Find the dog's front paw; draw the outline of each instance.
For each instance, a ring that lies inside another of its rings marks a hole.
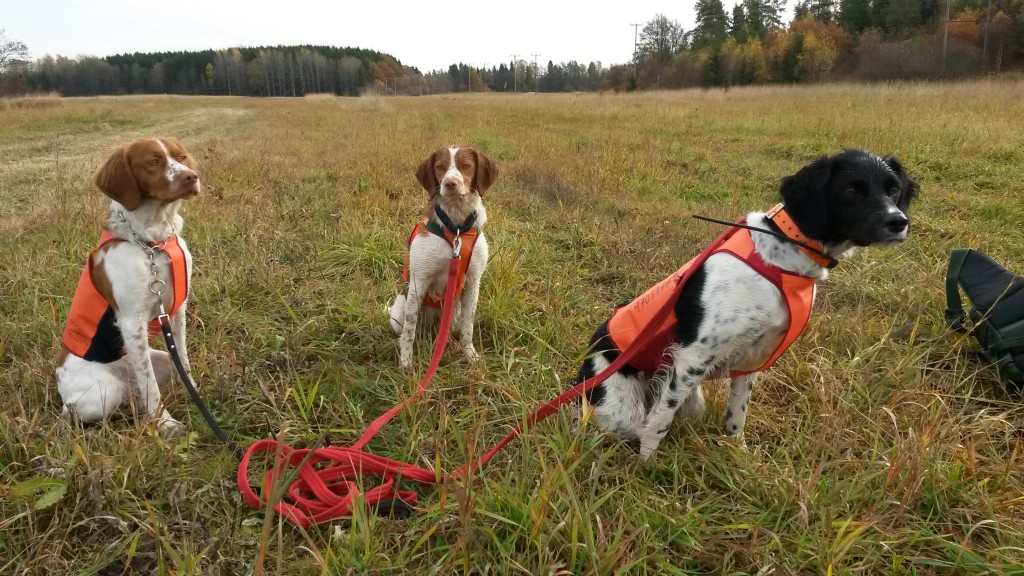
[[[401,351],[399,357],[399,365],[401,370],[406,371],[411,371],[413,368],[412,356],[411,352]]]
[[[164,411],[162,415],[157,418],[157,428],[162,437],[166,440],[172,440],[183,436],[187,431],[187,427],[182,423],[171,417],[167,411]]]
[[[659,443],[658,442],[652,443],[646,443],[641,441],[639,452],[639,456],[642,461],[648,463],[652,462],[652,457],[656,451]]]
[[[474,346],[470,343],[462,346],[466,358],[470,363],[475,364],[479,363],[481,359],[480,355],[476,351]]]
[[[742,452],[749,452],[742,430],[737,434],[729,434],[721,436],[718,444],[721,446],[730,446]]]

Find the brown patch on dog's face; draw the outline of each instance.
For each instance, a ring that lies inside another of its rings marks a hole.
[[[97,173],[95,183],[107,195],[124,206],[130,211],[135,210],[144,199],[151,198],[166,202],[172,202],[196,195],[201,191],[195,160],[175,138],[161,138],[157,139],[140,139],[113,153]]]
[[[417,169],[417,179],[433,198],[438,193],[445,196],[459,196],[475,192],[482,196],[496,180],[498,175],[497,165],[475,148],[453,147],[437,149]]]

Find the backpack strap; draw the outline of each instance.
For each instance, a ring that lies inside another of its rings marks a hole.
[[[966,316],[962,305],[959,287],[959,277],[964,263],[971,249],[953,249],[946,275],[946,289],[947,307],[945,311],[945,319],[947,326],[954,330],[961,332],[968,332],[965,322]]]

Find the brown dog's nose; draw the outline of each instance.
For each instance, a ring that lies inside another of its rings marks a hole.
[[[184,175],[183,180],[186,184],[191,184],[197,182],[199,178],[197,173],[189,169]]]
[[[457,182],[454,180],[448,180],[444,182],[444,184],[445,188],[449,190],[454,190],[457,186]]]

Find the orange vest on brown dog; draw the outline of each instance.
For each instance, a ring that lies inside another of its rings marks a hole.
[[[460,294],[464,286],[466,275],[475,243],[479,235],[479,229],[474,227],[460,234],[462,241],[460,248],[460,266],[457,278],[456,295]],[[407,242],[410,247],[414,238],[424,229],[444,239],[449,245],[453,246],[455,234],[443,226],[439,226],[425,217],[422,222],[416,224]],[[440,309],[442,305],[442,297],[426,293],[423,298],[423,304],[428,307]],[[403,271],[403,278],[407,283],[410,277],[409,272],[409,255],[407,251]]]
[[[98,246],[87,259],[74,295],[63,335],[63,343],[69,352],[86,360],[104,363],[116,361],[125,354],[122,334],[116,324],[114,308],[97,289],[92,278],[92,267],[93,257],[100,248],[108,243],[125,241],[105,230],[101,235]],[[183,304],[188,292],[188,279],[184,252],[178,242],[178,235],[173,235],[164,243],[163,250],[170,258],[173,293],[174,298],[169,314],[174,314]],[[159,324],[155,316],[150,323],[149,330],[151,337],[159,333]]]
[[[788,272],[766,263],[755,250],[749,229],[733,228],[723,242],[706,256],[721,253],[731,254],[752,268],[778,288],[789,313],[788,327],[783,339],[768,359],[757,369],[746,371],[729,371],[730,377],[766,370],[771,367],[797,338],[807,324],[813,303],[815,279]],[[627,350],[645,326],[654,321],[653,314],[664,306],[669,298],[676,294],[679,281],[695,262],[694,258],[672,274],[629,303],[616,309],[608,325],[608,335],[619,350]],[[634,355],[628,364],[640,371],[652,374],[668,361],[665,352],[675,341],[678,318],[673,310],[662,322],[648,346]],[[794,227],[780,206],[767,214],[792,238]]]

